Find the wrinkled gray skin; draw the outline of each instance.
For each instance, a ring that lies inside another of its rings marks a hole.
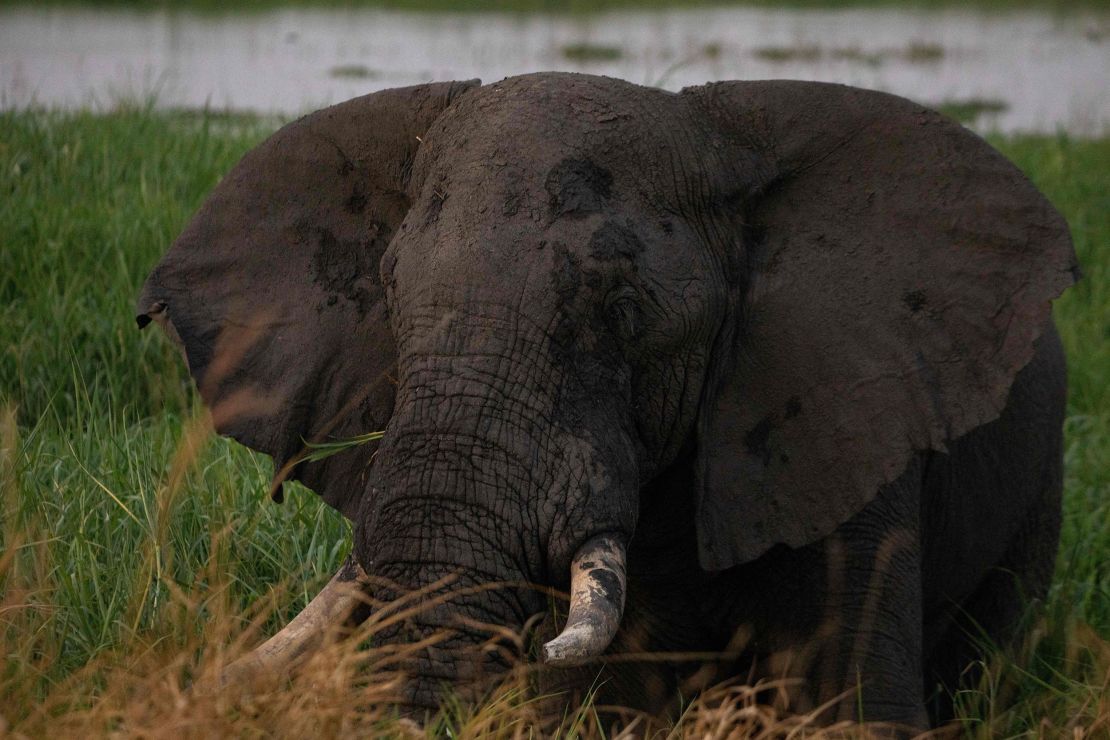
[[[567,588],[571,559],[584,541],[606,533],[627,544],[627,607],[609,651],[728,652],[718,661],[609,666],[609,698],[658,709],[676,692],[732,676],[802,676],[796,707],[807,708],[849,690],[826,715],[927,725],[926,696],[973,657],[964,633],[972,622],[1004,640],[1027,598],[1043,594],[1051,573],[1059,526],[1065,367],[1049,304],[1078,274],[1065,223],[1018,171],[973,134],[908,100],[839,86],[789,82],[721,83],[674,94],[598,77],[540,73],[488,85],[452,83],[378,93],[327,109],[292,124],[247,156],[214,192],[143,288],[139,323],[157,319],[180,341],[219,430],[276,457],[275,496],[283,479],[299,478],[354,521],[354,555],[368,573],[408,590],[457,574],[456,586],[505,581]],[[422,652],[406,691],[412,704],[433,708],[443,681],[461,688],[500,661],[466,656],[487,635],[458,617],[517,628],[546,607],[546,597],[524,587],[470,593],[429,611],[384,639],[404,642],[444,626],[460,630],[451,642]],[[302,441],[342,437],[384,427],[384,441],[315,463],[298,463]],[[589,687],[601,663],[576,671],[548,671],[548,684]]]

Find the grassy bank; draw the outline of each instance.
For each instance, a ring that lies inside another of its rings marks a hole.
[[[258,629],[271,630],[298,610],[336,568],[347,546],[346,524],[303,489],[291,491],[282,507],[264,500],[271,464],[230,443],[209,436],[176,353],[154,332],[136,332],[131,305],[142,279],[206,192],[242,153],[274,127],[248,118],[158,113],[139,108],[107,115],[0,113],[0,644],[0,727],[33,735],[118,732],[197,736],[218,732],[288,735],[355,729],[368,733],[397,726],[379,709],[383,683],[356,679],[351,657],[330,656],[300,679],[295,691],[260,690],[248,701],[180,689],[212,675],[239,639],[256,640]],[[1056,581],[1045,609],[1030,614],[1037,627],[1016,655],[993,654],[983,682],[958,696],[968,731],[983,738],[1043,729],[1050,737],[1110,720],[1107,685],[1110,676],[1110,327],[1110,142],[1040,137],[996,140],[1063,211],[1071,225],[1087,278],[1059,302],[1057,314],[1071,365],[1065,519]],[[681,734],[696,736],[722,718],[756,727],[781,721],[748,706],[752,694],[725,689],[689,710]],[[536,720],[533,708],[512,692],[475,715],[459,707],[450,720],[461,736],[494,729],[508,734]],[[565,735],[595,731],[589,713],[565,720]],[[264,599],[274,583],[286,586],[283,594]]]

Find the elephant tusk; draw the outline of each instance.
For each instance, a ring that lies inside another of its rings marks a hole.
[[[622,617],[626,590],[625,545],[612,535],[599,535],[586,542],[576,553],[571,568],[571,600],[567,623],[560,635],[543,646],[543,661],[547,664],[560,667],[571,667],[586,663],[599,656],[608,646],[616,633]]]
[[[225,667],[220,676],[220,686],[237,683],[263,673],[278,673],[296,666],[322,645],[329,629],[347,623],[358,609],[367,603],[364,594],[369,590],[369,578],[353,556],[349,556],[336,574],[300,613],[285,627],[257,648]]]

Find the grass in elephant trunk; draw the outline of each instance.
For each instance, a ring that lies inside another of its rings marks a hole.
[[[291,490],[283,507],[267,503],[270,463],[225,440],[210,438],[175,350],[153,333],[133,331],[132,302],[143,277],[206,192],[243,152],[273,130],[278,122],[188,113],[159,113],[141,106],[103,116],[25,112],[0,114],[0,649],[0,734],[51,735],[274,735],[403,732],[388,710],[388,655],[333,647],[287,684],[262,685],[244,696],[185,691],[292,618],[336,570],[350,545],[348,524],[304,489]],[[989,651],[982,680],[956,696],[960,720],[970,736],[1106,734],[1110,725],[1110,458],[1110,252],[1110,139],[1087,141],[1062,137],[999,138],[992,142],[1027,172],[1069,219],[1086,278],[1057,304],[1057,318],[1069,355],[1070,383],[1064,523],[1056,577],[1046,604],[1030,611],[1030,637],[1013,651]],[[589,736],[612,734],[592,706],[545,725],[537,704],[513,682],[479,707],[450,701],[430,733]],[[678,737],[784,735],[805,723],[753,699],[771,700],[777,686],[715,688],[692,703],[674,729]]]

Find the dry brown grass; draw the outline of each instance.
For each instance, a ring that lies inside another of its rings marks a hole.
[[[766,682],[756,686],[722,685],[702,694],[674,722],[586,701],[574,710],[551,712],[563,703],[558,696],[535,696],[530,665],[522,662],[488,698],[473,706],[450,700],[422,730],[398,717],[394,707],[401,678],[398,666],[423,644],[374,647],[373,634],[437,601],[417,594],[384,607],[352,634],[335,637],[291,676],[256,675],[248,684],[220,686],[221,671],[260,639],[261,627],[282,598],[277,592],[246,614],[234,612],[220,595],[227,590],[214,571],[203,575],[211,586],[202,593],[188,594],[175,587],[158,631],[132,635],[122,647],[104,653],[57,681],[50,664],[60,656],[36,639],[37,628],[51,613],[49,590],[33,583],[34,573],[19,573],[10,547],[0,564],[4,598],[0,604],[0,646],[7,658],[0,684],[0,734],[15,737],[137,737],[150,738],[390,736],[445,736],[461,738],[590,737],[751,738],[870,737],[869,728],[845,724],[819,730],[814,715],[794,715],[779,708],[786,682]],[[491,645],[504,635],[491,629]]]
[[[838,737],[870,737],[866,727],[846,725],[818,731],[811,717],[785,715],[760,700],[777,689],[774,685],[721,687],[704,694],[673,724],[628,713],[625,720],[603,720],[598,707],[587,705],[564,716],[545,714],[518,683],[510,681],[479,706],[448,708],[446,717],[432,721],[423,732],[398,717],[390,707],[397,684],[374,670],[381,659],[373,649],[356,650],[347,642],[323,650],[291,678],[261,678],[248,686],[218,688],[217,676],[231,650],[169,649],[153,644],[127,655],[107,656],[48,689],[41,700],[11,680],[5,682],[4,727],[13,737],[61,737],[104,736],[157,738],[367,736],[447,735],[462,738],[584,737],[625,736],[745,738]]]
[[[353,634],[336,637],[291,676],[256,676],[249,684],[220,687],[219,677],[224,667],[259,641],[267,616],[284,598],[276,591],[246,614],[235,612],[221,595],[227,590],[214,569],[202,581],[213,585],[194,595],[175,587],[158,630],[131,636],[122,647],[102,654],[60,680],[52,679],[51,661],[60,657],[37,639],[38,627],[51,613],[50,589],[34,582],[35,571],[20,572],[10,547],[0,559],[0,648],[7,657],[0,683],[0,737],[82,737],[205,738],[216,737],[447,736],[459,738],[606,737],[724,738],[861,738],[874,736],[877,727],[844,723],[821,729],[812,714],[795,715],[782,708],[788,682],[760,682],[756,686],[721,685],[704,692],[673,721],[587,703],[562,714],[550,711],[560,697],[535,697],[529,665],[523,663],[484,701],[471,706],[451,701],[422,729],[398,717],[394,708],[400,677],[398,665],[419,646],[373,646],[374,634],[436,601],[416,594],[383,607]],[[1027,728],[1031,737],[1110,737],[1110,644],[1091,629],[1078,625],[1067,646],[1069,662],[1093,661],[1093,672],[1107,677],[1070,721],[1053,720],[1049,705],[1039,726]],[[983,681],[992,700],[981,722],[961,727],[970,736],[993,737],[1009,726],[1004,716],[995,717],[992,707],[1004,708],[1015,688],[1007,675],[1013,664],[998,659],[987,665]],[[1032,652],[1046,636],[1043,630],[1033,629],[1022,652]],[[503,636],[491,631],[491,644]]]

